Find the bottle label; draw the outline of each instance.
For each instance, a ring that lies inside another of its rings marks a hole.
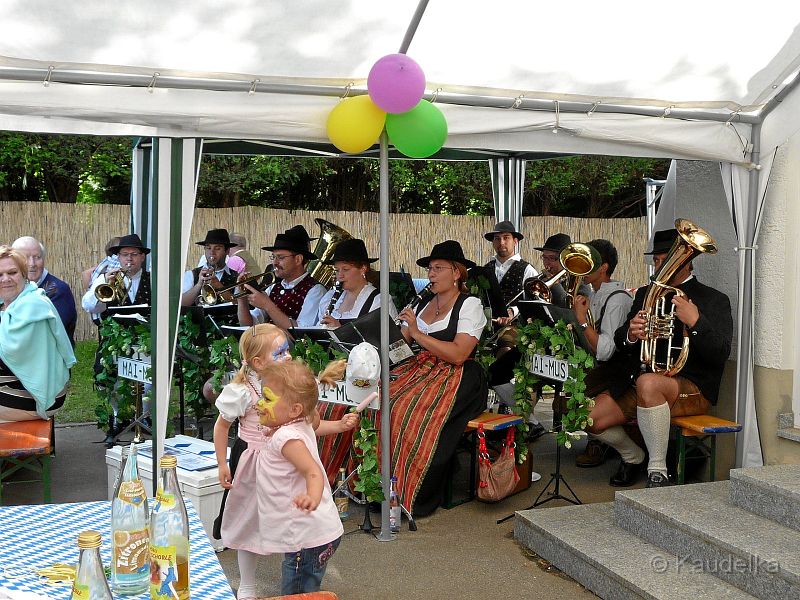
[[[90,596],[90,590],[89,586],[85,584],[81,584],[74,580],[72,589],[71,600],[89,600]]]
[[[134,505],[139,505],[143,503],[145,499],[145,488],[140,478],[132,481],[125,481],[121,482],[117,497],[123,502]]]
[[[150,594],[151,600],[189,600],[189,578],[188,557],[179,557],[175,546],[162,546],[150,545]]]
[[[118,530],[113,532],[113,549],[114,569],[115,575],[128,575],[145,573],[149,567],[149,560],[148,551],[149,539],[147,529],[141,530]]]
[[[154,508],[153,507],[154,512],[159,512],[159,510],[166,510],[175,508],[176,504],[175,494],[165,492],[163,488],[159,488],[156,495],[156,500]]]
[[[335,498],[335,502],[338,512],[340,516],[344,515],[348,515],[349,509],[349,499],[345,496],[339,496]]]

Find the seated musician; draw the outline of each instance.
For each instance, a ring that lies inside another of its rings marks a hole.
[[[64,281],[56,277],[45,268],[46,250],[43,244],[35,238],[30,236],[23,236],[13,242],[12,247],[28,258],[28,279],[44,291],[56,308],[71,342],[74,348],[74,332],[77,321],[77,315],[75,299],[70,286]]]
[[[486,319],[480,300],[466,293],[467,269],[475,265],[465,257],[458,241],[448,240],[434,246],[431,254],[418,260],[417,264],[427,269],[432,295],[422,300],[415,309],[407,307],[398,315],[404,322],[401,330],[406,340],[422,348],[417,355],[393,369],[394,380],[391,384],[391,472],[398,477],[398,490],[402,504],[411,510],[416,517],[432,513],[441,503],[446,471],[467,423],[482,413],[486,406],[487,386],[482,367],[472,359],[486,323]]]
[[[337,284],[323,296],[318,309],[319,322],[323,325],[334,328],[380,308],[380,294],[378,289],[368,281],[368,276],[371,271],[370,265],[379,259],[369,258],[363,239],[344,239],[338,243],[330,260],[324,262],[334,266]],[[392,302],[389,308],[392,318],[396,318],[397,311]]]
[[[238,273],[229,268],[226,263],[227,254],[229,249],[238,245],[231,241],[227,229],[216,229],[208,231],[204,240],[195,243],[203,246],[206,263],[205,267],[199,266],[192,270],[185,272],[183,279],[181,302],[181,306],[191,306],[197,302],[204,286],[209,284],[218,289],[230,288],[236,284]],[[231,298],[223,298],[225,302]]]
[[[600,440],[616,449],[622,458],[619,470],[611,479],[611,485],[626,486],[633,484],[644,465],[645,453],[624,431],[620,425],[635,417],[649,454],[647,487],[661,487],[669,484],[667,473],[666,458],[671,416],[704,414],[716,403],[725,362],[730,354],[733,325],[729,299],[726,295],[700,283],[692,273],[692,262],[688,261],[670,274],[660,274],[668,279],[666,283],[683,291],[687,297],[672,296],[671,304],[675,309],[676,340],[682,339],[684,327],[688,332],[689,348],[687,361],[680,372],[671,377],[661,373],[645,372],[615,400],[609,393],[602,393],[595,398],[596,403],[590,414],[594,424],[587,429]],[[642,340],[646,339],[645,320],[641,313],[648,288],[643,287],[638,290],[626,320],[615,332],[615,344],[618,351],[638,359]],[[656,232],[651,253],[658,273],[679,233],[673,229]]]
[[[146,257],[151,250],[144,246],[138,235],[132,234],[121,237],[118,246],[110,248],[111,253],[118,256],[121,268],[110,268],[104,274],[97,277],[82,299],[82,307],[91,315],[94,322],[99,325],[102,319],[108,316],[108,308],[130,305],[151,305],[151,285],[150,274],[143,269]],[[99,300],[97,292],[98,286],[116,281],[118,274],[122,274],[122,288],[127,290],[121,298],[115,298],[107,302]],[[112,394],[112,414],[109,418],[109,429],[107,434],[106,443],[113,443],[113,438],[118,430],[116,397]],[[95,362],[95,373],[100,373],[100,347],[101,339]]]
[[[610,241],[603,239],[596,239],[587,243],[598,252],[601,264],[596,270],[584,277],[584,282],[590,285],[594,292],[591,300],[581,295],[577,295],[573,308],[578,324],[582,327],[585,338],[596,360],[595,367],[586,374],[586,395],[592,397],[608,389],[613,398],[619,386],[610,389],[611,382],[620,379],[621,370],[630,365],[630,359],[621,353],[617,353],[614,341],[614,333],[624,322],[629,312],[633,299],[622,282],[610,279],[618,263],[618,252]],[[584,452],[576,457],[576,465],[580,467],[596,467],[604,462],[608,447],[591,435]],[[632,367],[638,368],[638,363]]]
[[[306,271],[308,261],[318,258],[309,250],[309,238],[304,229],[296,227],[277,235],[274,244],[261,249],[271,251],[274,275],[281,280],[262,291],[250,285],[244,285],[251,293],[238,298],[238,318],[241,325],[251,325],[270,321],[283,329],[294,327],[312,327],[318,323],[318,307],[327,290]]]
[[[8,246],[0,246],[0,422],[7,422],[49,418],[64,402],[70,369],[76,361],[71,344],[61,320],[52,302],[36,284],[28,281],[27,260],[21,253]]]

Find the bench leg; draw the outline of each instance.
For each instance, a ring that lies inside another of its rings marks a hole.
[[[715,460],[716,456],[716,435],[712,435],[710,442],[710,455],[709,457],[710,467],[709,482],[715,482],[716,468]]]
[[[51,480],[50,463],[51,457],[48,453],[41,457],[42,467],[42,479],[44,491],[44,503],[47,504],[51,503]]]
[[[684,437],[680,428],[678,428],[677,431],[676,438],[678,449],[677,472],[677,483],[680,485],[684,484],[685,480],[686,443],[685,437]]]

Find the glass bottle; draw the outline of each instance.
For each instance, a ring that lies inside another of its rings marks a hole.
[[[189,584],[189,528],[187,511],[180,490],[176,471],[177,461],[175,455],[164,455],[160,461],[160,475],[158,488],[150,519],[150,600],[186,600],[190,599]]]
[[[111,585],[115,592],[122,595],[134,595],[146,592],[148,588],[149,575],[148,506],[145,488],[138,473],[137,448],[132,444],[122,449],[123,464],[112,499],[111,518],[111,536],[112,540]]]
[[[397,476],[392,476],[390,482],[389,505],[390,509],[389,511],[390,531],[396,533],[400,531],[402,519],[399,497],[396,491],[397,480]]]
[[[346,487],[346,472],[344,468],[340,468],[335,484],[336,488],[334,495],[334,500],[341,520],[344,521],[349,517],[349,500]]]
[[[71,600],[112,600],[112,594],[107,582],[99,550],[102,542],[100,533],[90,530],[80,533],[77,541],[80,554],[76,577],[73,583]]]

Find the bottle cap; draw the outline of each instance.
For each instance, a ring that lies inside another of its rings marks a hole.
[[[175,468],[177,465],[177,460],[176,456],[168,454],[164,454],[161,458],[159,463],[161,468]]]
[[[101,546],[102,540],[101,535],[98,531],[88,530],[79,534],[78,539],[78,547],[82,549],[96,548]]]

